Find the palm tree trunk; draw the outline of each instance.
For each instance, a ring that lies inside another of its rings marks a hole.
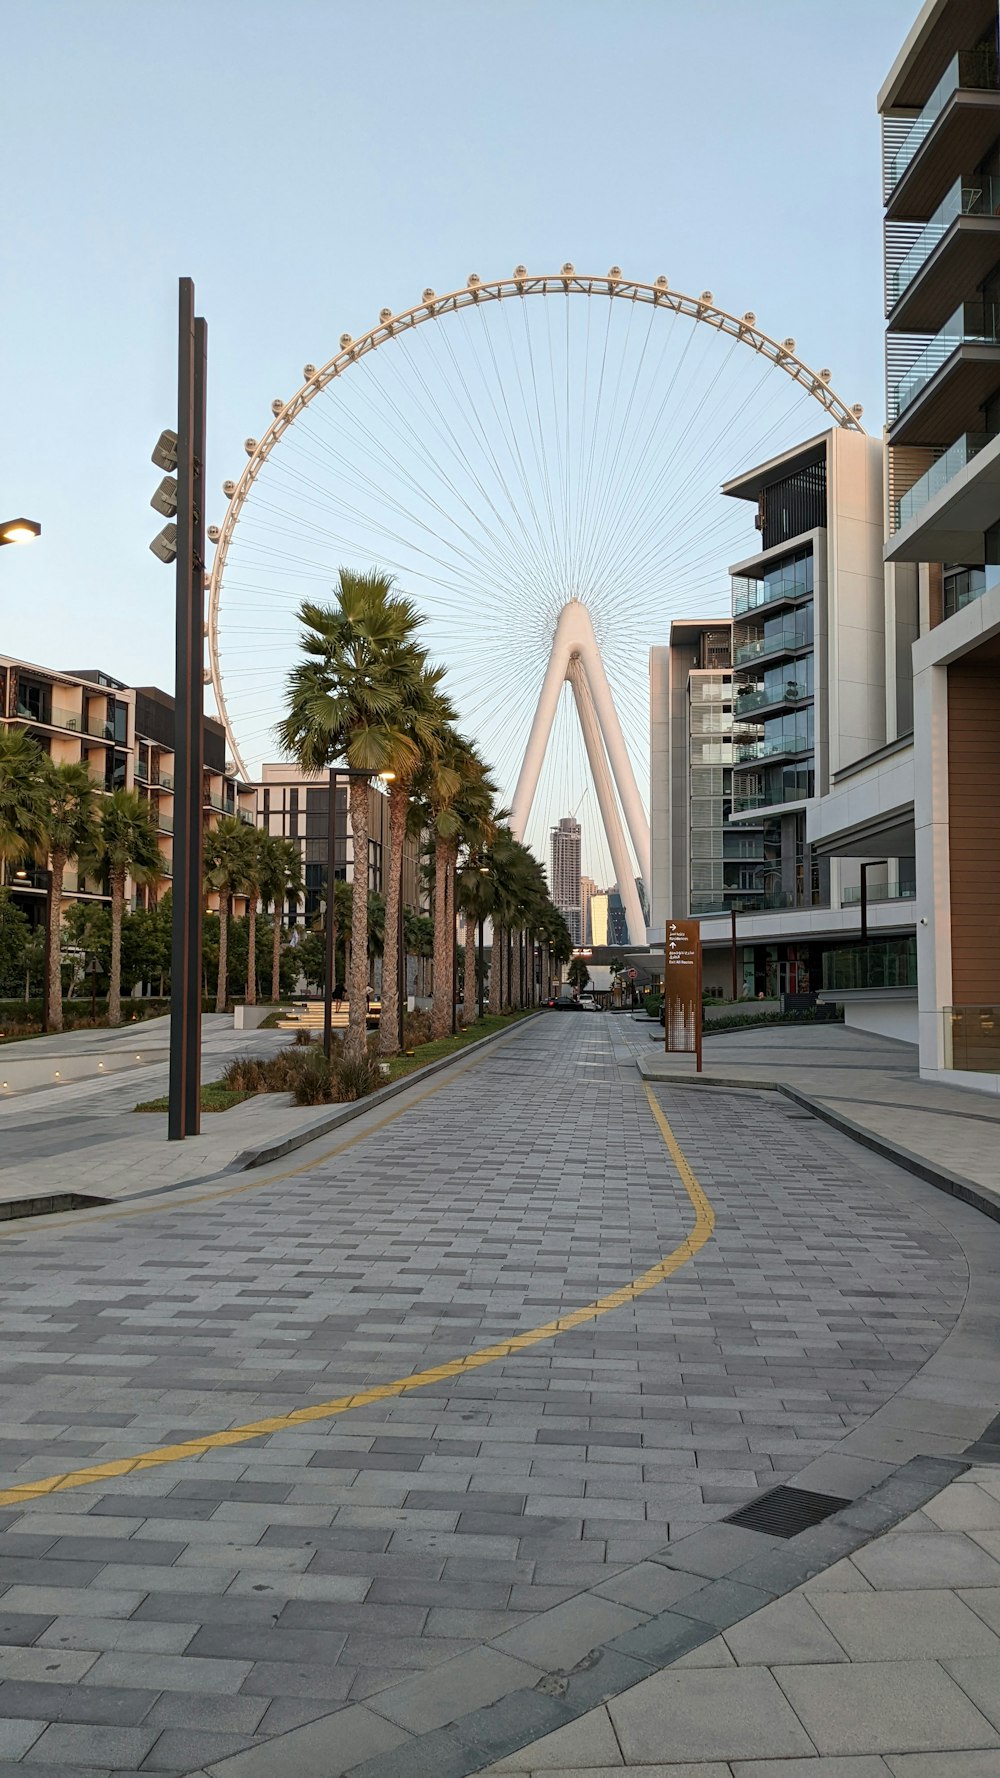
[[[491,933],[490,970],[487,1003],[488,1011],[491,1016],[498,1014],[500,1010],[499,979],[499,929],[493,920]]]
[[[276,896],[273,919],[272,978],[271,997],[273,1002],[278,1002],[280,995],[280,958],[282,915],[282,900]]]
[[[48,977],[46,985],[46,1025],[49,1032],[62,1032],[63,1026],[61,967],[61,923],[64,873],[67,860],[64,853],[52,853],[51,860],[48,911]]]
[[[470,910],[465,913],[464,926],[465,968],[464,981],[464,1007],[463,1012],[465,1023],[470,1026],[476,1020],[478,1008],[477,958],[476,939],[476,923],[474,913]]]
[[[256,932],[257,902],[255,893],[251,892],[248,899],[248,952],[246,1004],[252,1006],[256,1005],[257,992],[256,973]]]
[[[434,941],[432,1019],[432,1034],[435,1039],[444,1038],[451,1033],[452,955],[452,944],[454,921],[449,889],[450,869],[450,842],[439,837],[435,845]]]
[[[359,1058],[365,1052],[367,1024],[368,930],[369,781],[365,778],[351,777],[349,800],[353,849],[352,911],[349,976],[349,1022],[345,1040],[345,1053]]]
[[[219,951],[216,1002],[216,1013],[223,1013],[226,1009],[228,978],[228,935],[229,895],[224,890],[220,895],[219,920]]]
[[[379,1054],[389,1056],[398,1053],[399,1009],[399,987],[401,931],[402,871],[408,796],[406,785],[395,780],[389,787],[389,812],[388,861],[385,896],[381,1007],[378,1041]]]
[[[111,947],[108,1004],[108,1026],[119,1026],[121,1022],[121,957],[122,923],[125,885],[124,872],[112,871],[111,877]]]

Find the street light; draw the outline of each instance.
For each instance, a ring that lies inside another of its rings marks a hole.
[[[404,1019],[406,1000],[406,973],[404,936],[405,932],[404,915],[405,840],[404,830],[404,843],[400,850],[398,893],[397,900],[396,966],[397,980],[397,1040],[400,1051],[404,1050]],[[397,773],[387,768],[377,775],[386,786],[396,781]],[[383,955],[383,974],[385,965]]]
[[[22,545],[34,542],[41,534],[41,523],[24,518],[17,518],[0,523],[0,546],[7,544]]]

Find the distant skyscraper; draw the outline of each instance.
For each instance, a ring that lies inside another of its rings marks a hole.
[[[580,883],[581,913],[581,944],[586,945],[592,945],[593,939],[591,916],[591,899],[598,889],[597,883],[588,876],[581,876]]]
[[[582,944],[581,897],[581,827],[572,816],[562,817],[550,834],[551,857],[550,870],[550,891],[553,901],[565,918],[575,946]]]

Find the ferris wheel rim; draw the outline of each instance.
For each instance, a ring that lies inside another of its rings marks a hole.
[[[860,404],[848,405],[831,386],[829,371],[815,372],[796,352],[794,339],[779,341],[759,327],[753,310],[738,316],[716,304],[710,291],[696,298],[672,289],[663,274],[651,283],[627,278],[616,265],[601,277],[581,274],[568,262],[556,274],[531,274],[521,265],[507,278],[484,280],[474,273],[459,287],[442,295],[426,288],[419,303],[401,311],[381,310],[378,323],[359,336],[341,335],[338,351],[320,367],[306,365],[304,383],[288,402],[272,402],[273,418],[260,439],[245,440],[248,461],[238,481],[222,484],[229,500],[222,524],[209,530],[216,551],[207,578],[208,606],[205,628],[209,658],[208,676],[237,773],[246,780],[250,775],[235,734],[223,688],[218,629],[222,588],[229,548],[248,495],[277,443],[316,397],[352,365],[378,347],[421,324],[481,303],[518,297],[572,294],[640,302],[705,323],[741,342],[772,363],[813,397],[839,426],[863,433]]]

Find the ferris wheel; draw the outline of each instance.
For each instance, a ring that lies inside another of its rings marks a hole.
[[[648,871],[648,647],[666,640],[672,617],[728,613],[727,563],[749,552],[744,508],[721,497],[720,482],[755,460],[779,453],[821,423],[860,429],[861,411],[834,393],[829,370],[812,371],[797,354],[794,339],[773,339],[750,312],[737,316],[718,306],[710,291],[693,298],[672,290],[664,276],[648,284],[627,279],[617,266],[598,279],[565,264],[557,274],[535,276],[519,265],[511,278],[488,281],[475,275],[443,296],[428,288],[414,308],[380,312],[377,325],[357,337],[341,334],[337,353],[321,366],[307,364],[297,393],[274,401],[267,431],[245,440],[247,463],[239,479],[222,484],[229,503],[221,525],[208,527],[216,549],[208,584],[210,680],[236,768],[246,776],[275,751],[287,675],[298,653],[297,606],[329,595],[341,567],[387,570],[426,617],[421,641],[445,667],[462,726],[490,762],[516,831],[544,859],[549,828],[567,813],[581,821],[584,873],[631,890],[630,936],[637,938],[641,919],[634,882]]]

